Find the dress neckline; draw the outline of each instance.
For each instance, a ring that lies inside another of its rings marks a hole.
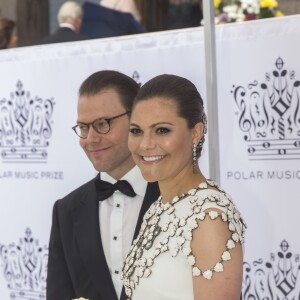
[[[168,209],[169,207],[174,205],[178,202],[184,199],[189,196],[194,196],[199,190],[203,190],[208,189],[208,186],[214,187],[220,190],[221,190],[218,186],[215,181],[210,179],[206,179],[206,180],[200,183],[197,187],[193,188],[179,196],[178,195],[174,197],[173,198],[172,200],[166,203],[163,203],[161,194],[158,199],[159,206],[164,210]]]

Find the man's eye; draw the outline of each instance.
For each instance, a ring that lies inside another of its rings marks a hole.
[[[170,131],[170,129],[162,127],[163,128],[157,128],[156,131],[157,133],[162,135],[165,134],[169,133]]]
[[[128,131],[133,135],[137,135],[141,134],[142,131],[140,129],[136,128],[132,128]]]
[[[107,126],[108,124],[106,120],[97,120],[94,124],[95,126],[99,128]]]
[[[81,124],[83,125],[78,125],[78,127],[80,130],[81,131],[86,131],[90,128],[89,127],[88,125]]]

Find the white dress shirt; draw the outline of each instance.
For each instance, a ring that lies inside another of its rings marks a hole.
[[[122,266],[131,246],[139,214],[145,194],[147,186],[147,182],[143,178],[140,171],[137,166],[136,166],[120,179],[126,180],[131,184],[136,194],[136,197],[129,197],[117,191],[110,197],[103,201],[99,201],[99,218],[101,239],[105,256],[112,279],[116,291],[119,299],[120,299],[123,284],[120,277]],[[101,173],[101,179],[113,184],[117,181],[106,173]]]

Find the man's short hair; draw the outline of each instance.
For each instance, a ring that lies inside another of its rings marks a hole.
[[[80,5],[77,3],[73,1],[66,1],[60,8],[57,17],[59,24],[67,21],[70,19],[75,20],[78,18],[82,18],[83,14],[83,11]]]
[[[112,70],[102,70],[94,73],[87,78],[81,85],[79,91],[79,97],[86,96],[93,96],[105,90],[111,89],[117,92],[120,97],[121,102],[126,111],[131,111],[134,99],[139,91],[140,86],[135,80],[128,76],[120,72]]]

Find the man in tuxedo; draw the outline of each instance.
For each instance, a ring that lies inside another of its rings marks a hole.
[[[81,297],[93,300],[111,300],[126,299],[120,275],[124,260],[129,250],[133,239],[137,236],[144,214],[152,203],[159,195],[158,183],[149,183],[145,182],[139,170],[135,164],[128,149],[127,144],[129,129],[129,116],[133,101],[140,87],[133,79],[119,72],[106,70],[94,73],[83,82],[79,90],[78,111],[77,125],[72,128],[79,137],[80,145],[97,171],[102,172],[93,179],[75,190],[54,204],[49,250],[47,284],[47,300],[69,300]]]
[[[87,39],[86,36],[80,34],[81,24],[82,26],[83,11],[80,5],[73,1],[66,1],[60,8],[58,13],[57,18],[59,25],[59,27],[56,32],[42,39],[39,43],[40,44],[60,43],[63,42],[78,41]]]

